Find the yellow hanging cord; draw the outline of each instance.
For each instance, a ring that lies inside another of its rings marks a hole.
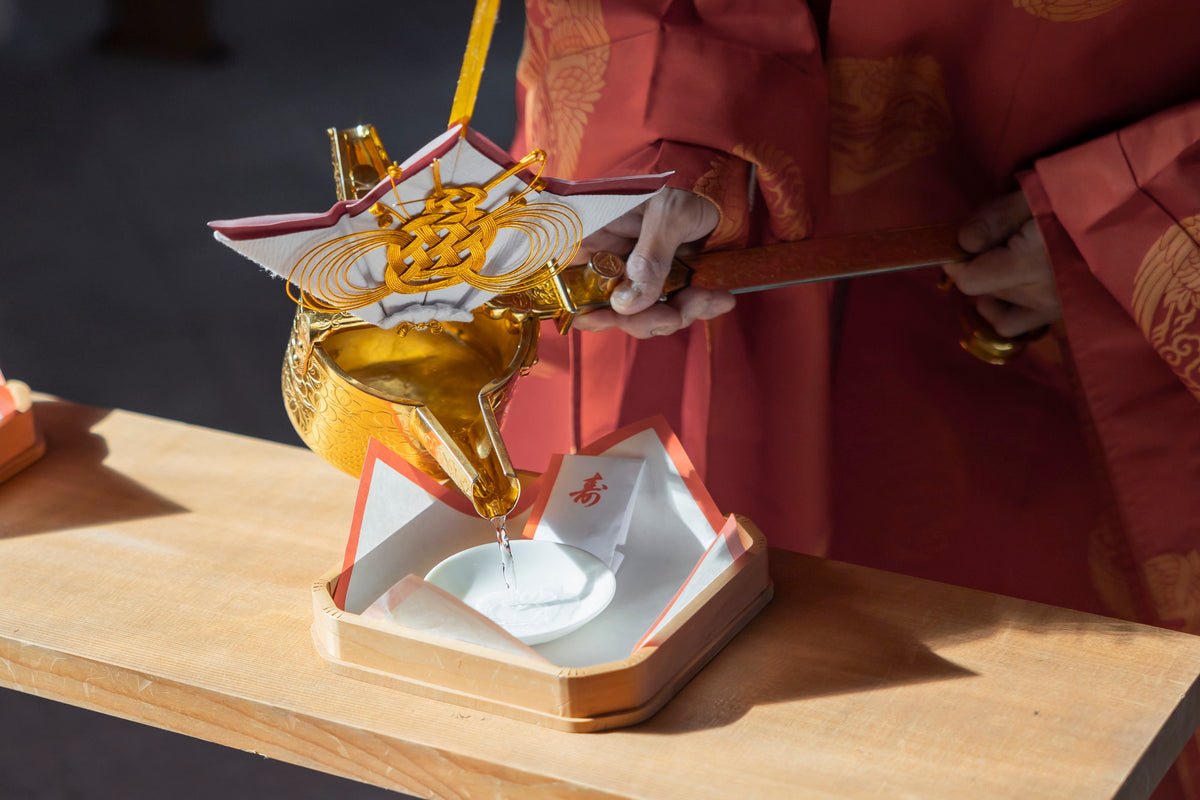
[[[528,194],[545,189],[541,176],[547,154],[537,149],[480,187],[443,185],[438,159],[432,162],[433,193],[422,201],[425,211],[409,216],[399,195],[400,169],[394,165],[388,170],[396,206],[377,201],[370,210],[381,230],[347,234],[317,245],[302,256],[289,275],[288,294],[298,304],[317,311],[348,311],[374,303],[390,295],[423,293],[465,283],[477,289],[495,293],[526,291],[556,274],[572,261],[582,238],[581,220],[569,206],[552,203],[528,203]],[[472,115],[501,0],[477,0],[451,114],[450,127],[461,123],[464,135]],[[520,264],[498,276],[483,275],[487,252],[500,230],[517,230],[527,238],[530,252]],[[533,180],[488,213],[479,209],[493,189],[526,168],[536,170]],[[384,249],[386,264],[381,285],[366,275],[363,259],[377,249]]]
[[[464,135],[472,116],[488,51],[499,9],[500,0],[476,0],[469,36],[450,116],[449,128],[461,123]]]

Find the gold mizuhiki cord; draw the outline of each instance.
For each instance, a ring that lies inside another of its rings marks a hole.
[[[434,192],[423,201],[424,211],[409,218],[403,210],[397,187],[402,173],[394,165],[389,171],[396,202],[392,205],[377,201],[370,210],[383,230],[358,232],[327,241],[306,252],[289,275],[288,294],[296,303],[318,312],[349,311],[378,302],[392,293],[416,294],[465,283],[477,289],[497,294],[525,291],[561,271],[575,255],[582,237],[582,224],[572,208],[554,203],[528,203],[527,194],[543,187],[539,177],[547,156],[537,149],[481,187],[442,185],[438,160],[432,164]],[[531,251],[520,265],[497,276],[482,275],[488,250],[503,229],[517,229],[528,237]],[[363,288],[352,280],[353,265],[373,250],[385,247],[386,266],[383,285]],[[491,211],[480,210],[491,190],[520,171],[536,166],[535,179]]]
[[[565,205],[550,203],[528,204],[527,195],[544,187],[540,177],[547,155],[537,149],[483,186],[442,186],[439,161],[432,162],[434,192],[424,200],[424,211],[409,218],[399,197],[400,168],[394,165],[388,170],[396,200],[395,206],[378,201],[370,209],[382,230],[353,233],[321,244],[308,251],[291,271],[287,289],[289,297],[307,309],[324,312],[350,311],[378,302],[393,293],[416,294],[465,283],[477,289],[498,294],[523,292],[559,273],[574,257],[582,237],[582,224],[574,211]],[[499,6],[499,0],[477,0],[451,114],[451,126],[461,123],[464,136],[472,114]],[[527,236],[531,252],[520,265],[495,276],[482,275],[487,253],[501,229],[517,229]],[[386,264],[382,286],[364,287],[351,280],[355,263],[381,246],[385,251]],[[490,212],[480,211],[491,190],[520,171],[537,166],[534,180]]]

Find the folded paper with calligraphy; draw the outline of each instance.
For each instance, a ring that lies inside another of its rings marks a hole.
[[[333,597],[342,610],[413,629],[567,667],[582,667],[622,660],[644,645],[657,644],[655,636],[699,593],[745,553],[733,519],[721,516],[676,438],[660,418],[623,429],[584,449],[581,456],[555,458],[547,472],[523,492],[523,503],[510,518],[510,530],[523,529],[523,538],[547,538],[578,546],[615,565],[616,595],[602,614],[565,637],[530,647],[503,632],[479,613],[417,578],[454,553],[495,540],[491,523],[478,517],[465,499],[428,478],[376,441],[370,445],[341,575]],[[609,519],[570,523],[582,509],[601,509]]]
[[[528,537],[571,545],[590,552],[616,573],[624,557],[622,546],[626,543],[645,462],[639,458],[580,455],[555,455],[548,470],[554,482],[539,493],[531,520],[527,525]]]
[[[564,267],[582,239],[645,201],[663,188],[668,174],[574,182],[539,176],[535,170],[538,150],[518,163],[480,134],[455,126],[420,149],[360,199],[339,202],[326,212],[273,215],[209,222],[217,239],[271,272],[293,282],[297,299],[321,310],[348,311],[370,323],[389,329],[403,322],[470,321],[472,311],[516,281],[548,277],[547,260]]]
[[[617,590],[610,606],[597,618],[568,636],[537,646],[538,652],[560,666],[582,667],[624,659],[644,645],[656,643],[655,636],[693,597],[744,554],[733,517],[723,518],[674,433],[660,417],[618,430],[580,450],[581,455],[644,462],[619,550],[622,557],[616,569]],[[588,538],[588,525],[580,525],[574,540],[568,520],[575,515],[565,511],[556,525],[554,508],[569,509],[570,505],[560,501],[580,489],[578,468],[565,471],[569,458],[556,459],[545,473],[523,534],[534,539],[549,535],[587,549],[599,545],[593,554],[603,559],[612,543]],[[628,513],[618,503],[613,514]]]

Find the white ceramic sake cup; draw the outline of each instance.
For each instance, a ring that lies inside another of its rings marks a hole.
[[[506,586],[498,544],[482,545],[458,552],[442,561],[429,572],[425,579],[459,599],[496,623],[525,644],[541,644],[573,632],[600,614],[610,603],[615,593],[616,581],[613,573],[600,559],[581,549],[556,542],[519,539],[511,541],[514,579],[512,588]]]

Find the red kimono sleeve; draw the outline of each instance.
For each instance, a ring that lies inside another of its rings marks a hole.
[[[707,196],[721,209],[721,221],[709,242],[710,247],[745,244],[752,240],[798,239],[810,233],[812,210],[825,185],[826,87],[818,37],[806,5],[798,0],[773,0],[752,4],[700,0],[684,3],[661,0],[528,0],[525,48],[518,69],[518,127],[513,152],[539,147],[549,152],[548,173],[567,178],[591,178],[633,173],[675,171],[669,184]],[[752,206],[765,213],[761,229],[752,237]]]
[[[572,179],[672,170],[671,186],[696,192],[717,203],[721,220],[706,242],[709,249],[808,236],[814,207],[826,190],[826,84],[817,32],[804,0],[761,0],[752,4],[719,0],[528,0],[525,48],[518,69],[519,126],[513,152],[539,147],[549,152],[547,173]],[[815,552],[823,548],[828,531],[828,289],[813,285],[747,295],[732,313],[670,336],[638,341],[615,330],[571,338],[570,371],[565,346],[541,339],[541,375],[531,374],[510,409],[504,432],[523,452],[512,457],[533,465],[538,452],[562,452],[562,440],[579,444],[650,414],[662,414],[679,434],[687,452],[723,507],[760,519],[789,514],[772,543]],[[548,433],[547,413],[565,409],[572,436]],[[778,358],[779,342],[791,343],[787,359]],[[790,421],[783,431],[773,422],[783,415]],[[760,388],[770,375],[770,392]]]
[[[1163,623],[1200,633],[1200,101],[1170,110],[1057,155],[1039,160],[1021,180],[1051,255],[1068,338],[1081,389],[1141,577]]]

